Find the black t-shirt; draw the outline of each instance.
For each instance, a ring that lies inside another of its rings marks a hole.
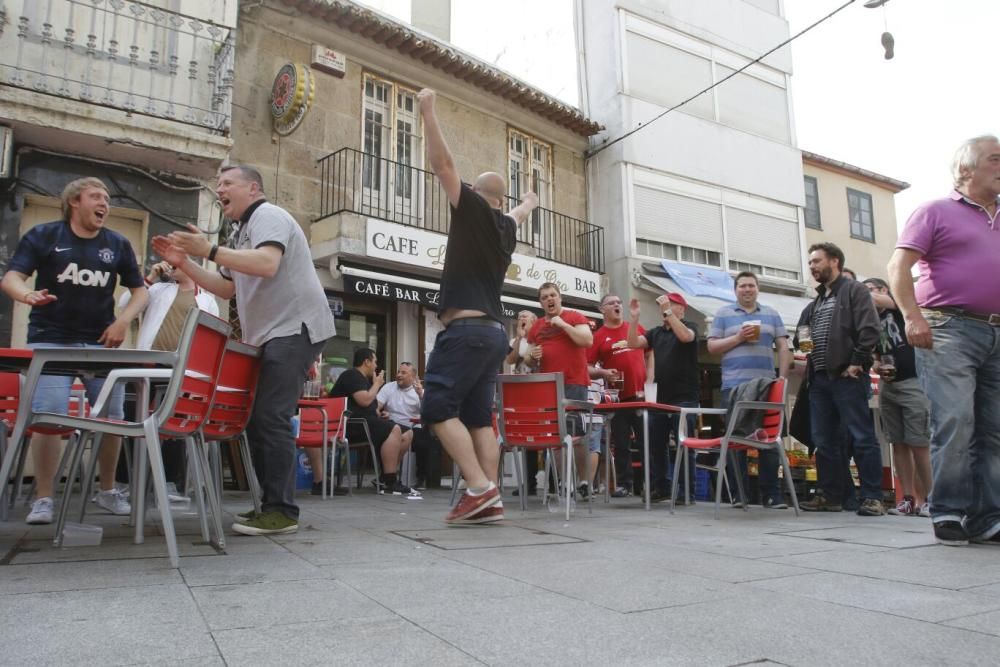
[[[505,319],[500,298],[503,283],[516,243],[516,223],[512,218],[489,206],[485,199],[473,191],[467,184],[462,183],[458,207],[452,207],[451,226],[448,238],[445,263],[441,278],[439,313],[451,308],[480,310],[501,323]]]
[[[905,328],[905,320],[898,309],[887,309],[879,313],[880,325],[880,337],[876,351],[880,354],[891,354],[894,358],[897,371],[893,382],[897,381],[915,378],[917,374],[915,364],[915,352],[906,339]]]
[[[68,222],[56,221],[35,226],[22,236],[7,269],[29,276],[36,272],[35,290],[47,289],[57,300],[43,306],[33,307],[30,312],[27,342],[96,344],[104,331],[115,319],[114,291],[119,276],[123,286],[130,288],[142,287],[144,283],[132,246],[124,236],[103,227],[93,239],[76,236]]]
[[[368,391],[372,385],[372,380],[363,375],[357,368],[351,368],[342,372],[337,379],[330,393],[330,397],[348,397],[348,407],[352,417],[377,418],[377,401],[373,400],[367,407],[361,407],[354,401],[353,396],[357,391]]]
[[[654,379],[657,384],[657,402],[671,404],[682,402],[698,402],[699,396],[698,338],[699,331],[696,324],[682,319],[683,325],[695,332],[695,338],[689,343],[681,343],[669,326],[658,326],[646,331],[645,337],[654,354],[655,360]]]

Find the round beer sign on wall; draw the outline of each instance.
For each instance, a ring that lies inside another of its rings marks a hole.
[[[301,64],[287,63],[279,71],[272,86],[270,104],[274,128],[279,135],[288,135],[298,127],[311,105],[315,92],[315,80],[307,66]]]

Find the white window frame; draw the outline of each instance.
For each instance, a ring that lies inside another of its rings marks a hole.
[[[553,144],[540,139],[524,131],[508,126],[507,131],[507,165],[508,195],[517,203],[526,191],[533,191],[539,196],[539,208],[552,209],[553,179]],[[532,213],[531,230],[534,247],[540,250],[547,247],[546,231],[542,223],[541,212],[537,209]],[[531,181],[526,184],[514,176],[514,164],[518,165],[517,173],[527,178]],[[520,153],[514,153],[514,145],[518,139],[525,149]],[[540,157],[535,154],[539,151],[545,151]],[[545,187],[538,187],[540,181]]]
[[[396,221],[419,226],[423,216],[423,179],[416,178],[407,167],[423,169],[424,153],[422,123],[417,104],[415,88],[406,86],[371,72],[364,71],[361,82],[361,152],[381,158],[378,163],[362,160],[361,175],[363,191],[362,206],[368,206],[373,214],[381,211],[406,212],[406,219]],[[376,121],[383,134],[379,138],[380,153],[374,153],[375,132],[369,133],[369,112],[381,113],[383,117]],[[386,101],[373,101],[366,92],[369,84],[387,90]],[[402,160],[400,154],[400,140],[404,134],[411,139],[404,144],[409,152],[409,161]],[[401,94],[412,100],[412,109],[401,108],[399,101]],[[382,159],[405,164],[393,170]],[[401,133],[400,123],[410,123],[410,132]],[[379,172],[371,172],[371,164],[378,164],[381,168]],[[378,187],[371,187],[376,180]]]
[[[751,63],[750,59],[645,19],[619,8],[619,29],[618,33],[622,90],[624,94],[660,106],[658,102],[646,99],[632,91],[629,79],[627,33],[633,33],[708,60],[711,66],[713,84],[721,80],[716,65],[721,65],[736,71]],[[727,124],[720,120],[719,103],[717,93],[718,88],[713,88],[707,94],[712,98],[713,118],[707,119],[733,129],[769,140],[792,145],[793,123],[787,74],[760,63],[753,63],[740,73],[785,90],[787,121],[787,135],[783,140],[760,134],[751,130]],[[682,105],[675,111],[687,114]],[[689,114],[705,120],[704,116]],[[692,95],[699,91],[691,91]]]

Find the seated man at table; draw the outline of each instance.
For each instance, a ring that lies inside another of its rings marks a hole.
[[[398,425],[404,433],[411,430],[412,440],[412,449],[416,458],[417,489],[425,488],[429,478],[436,478],[438,485],[440,478],[440,443],[430,430],[421,428],[420,420],[423,392],[423,387],[412,364],[408,362],[401,362],[398,368],[395,381],[382,386],[377,395],[379,413]]]
[[[9,297],[30,307],[27,341],[29,348],[54,348],[119,347],[124,340],[129,324],[147,304],[148,296],[132,247],[126,237],[103,226],[110,210],[110,197],[104,184],[97,178],[83,178],[71,182],[63,189],[61,206],[63,219],[33,227],[22,236],[0,285]],[[47,524],[53,521],[53,493],[61,436],[35,434],[30,438],[38,493],[26,520],[30,524]],[[115,487],[113,480],[122,438],[115,436],[104,436],[99,456],[100,491],[95,500],[100,508],[117,515],[130,514],[130,505]],[[72,377],[42,375],[32,398],[32,412],[67,413]],[[119,383],[111,394],[107,416],[113,419],[122,419],[124,388]],[[114,293],[118,278],[131,293],[131,301],[116,319]],[[95,401],[104,381],[91,379],[85,381],[89,401]],[[26,283],[32,274],[37,274],[33,288]]]
[[[390,493],[394,495],[419,496],[420,494],[404,484],[397,476],[401,460],[410,446],[412,439],[412,431],[403,432],[399,425],[379,416],[377,410],[377,396],[385,381],[385,371],[377,371],[377,359],[375,351],[369,348],[358,348],[354,354],[354,367],[343,371],[338,378],[331,392],[332,397],[348,397],[348,409],[352,419],[362,418],[367,425],[367,435],[363,425],[355,421],[349,421],[346,434],[349,441],[365,441],[369,433],[373,443],[379,453],[382,467],[381,478],[372,481],[378,493]]]

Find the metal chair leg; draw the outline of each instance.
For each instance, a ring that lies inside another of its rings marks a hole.
[[[195,498],[198,506],[199,518],[203,540],[206,544],[211,542],[206,511],[205,494],[210,483],[207,473],[202,464],[202,457],[198,451],[194,439],[189,437],[184,440],[189,462],[192,463],[195,475]],[[160,514],[170,513],[169,499],[167,505],[160,505]]]
[[[212,452],[209,448],[214,446],[218,447],[221,443],[206,443],[203,437],[199,436],[201,446],[197,453],[200,457],[201,463],[205,470],[210,483],[206,485],[206,493],[210,510],[212,514],[212,520],[215,530],[216,538],[215,545],[221,549],[225,547],[225,539],[221,511],[221,497],[215,481],[215,476],[211,474],[211,465],[210,460]]]
[[[94,432],[92,436],[91,451],[91,457],[87,464],[86,471],[81,482],[81,502],[79,518],[79,522],[83,524],[89,499],[94,491],[94,483],[101,445],[103,440],[102,434]]]
[[[153,484],[157,502],[160,507],[167,507],[168,511],[160,513],[161,521],[167,546],[170,563],[173,568],[179,568],[178,548],[172,515],[169,511],[169,500],[167,496],[165,474],[163,467],[159,435],[155,424],[150,418],[143,423],[145,434],[145,448],[148,454],[149,465],[152,473]]]
[[[261,494],[260,485],[250,452],[249,444],[247,436],[242,434],[239,440],[240,451],[243,462],[246,477],[251,494],[255,512],[261,513]]]
[[[73,478],[77,475],[83,475],[80,471],[82,458],[87,439],[94,438],[93,433],[84,434],[74,443],[69,471],[69,477],[60,502],[55,525],[53,544],[57,549],[62,547],[64,529],[73,487]],[[83,482],[81,478],[81,494],[83,490]],[[86,503],[85,495],[81,501]]]

